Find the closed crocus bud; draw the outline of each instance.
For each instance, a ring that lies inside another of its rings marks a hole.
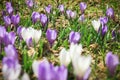
[[[14,32],[8,32],[10,33],[6,32],[4,36],[4,42],[5,46],[6,46],[10,44],[14,45],[15,41],[16,37],[15,39],[16,35]]]
[[[62,13],[64,12],[64,5],[62,4],[58,6],[59,11]]]
[[[6,55],[6,57],[11,57],[18,58],[17,52],[15,47],[13,45],[9,45],[4,48]]]
[[[48,19],[46,15],[44,14],[40,14],[40,21],[43,27],[47,25]]]
[[[32,22],[35,23],[38,21],[39,21],[40,15],[38,12],[33,12],[31,18],[32,18]]]
[[[85,13],[84,12],[87,7],[87,4],[85,2],[81,2],[79,5],[81,12],[81,13]]]
[[[71,10],[66,10],[67,17],[70,18],[70,14]]]
[[[100,20],[96,21],[97,20],[93,20],[92,23],[94,29],[96,29],[94,30],[98,32],[100,27]]]
[[[79,42],[80,38],[80,33],[78,32],[71,31],[69,35],[69,42],[72,43],[77,44]]]
[[[2,61],[2,71],[4,79],[5,80],[18,80],[19,78],[19,77],[21,70],[21,66],[18,61],[19,60],[14,59],[14,57],[4,57]],[[10,52],[11,52],[11,51],[10,50]]]
[[[64,47],[60,52],[59,54],[60,64],[66,66],[66,67],[70,64],[71,60],[70,54],[69,51],[67,51]]]
[[[26,3],[29,8],[32,8],[33,6],[33,0],[26,0]]]
[[[116,68],[117,67],[119,63],[119,59],[117,55],[113,54],[111,53],[113,52],[108,52],[105,58],[105,62],[107,67],[109,71],[111,76],[113,76],[115,74]]]
[[[77,76],[78,80],[84,80],[84,78],[87,77],[88,77],[88,76],[87,72],[90,67],[91,61],[92,60],[91,56],[78,56],[74,57],[74,59],[72,61],[74,72],[75,75]],[[87,79],[86,78],[86,80],[87,80]],[[85,77],[84,77],[84,76],[85,76]]]
[[[11,20],[9,16],[4,16],[3,18],[6,26],[9,26],[11,24]]]
[[[108,18],[106,17],[100,17],[100,21],[102,25],[103,25],[107,24],[108,20]]]
[[[11,19],[12,23],[16,26],[19,24],[20,20],[20,17],[17,13],[16,15],[12,15]]]
[[[10,16],[11,14],[12,16],[13,11],[13,7],[12,7],[10,2],[7,2],[6,5],[6,10]]]
[[[49,14],[51,12],[52,6],[51,5],[47,5],[49,6],[45,7],[45,11]]]
[[[83,14],[79,17],[79,21],[84,22],[85,18],[84,19],[84,14]]]
[[[46,31],[46,35],[48,42],[49,40],[50,46],[52,46],[57,37],[57,31],[55,30],[49,29]]]
[[[114,12],[113,8],[108,8],[106,12],[106,15],[111,18],[114,18]]]
[[[108,31],[108,27],[105,25],[103,26],[102,27],[102,36],[104,37],[107,31]]]

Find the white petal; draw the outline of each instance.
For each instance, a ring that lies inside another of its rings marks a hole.
[[[34,35],[35,44],[36,42],[37,44],[40,38],[41,38],[42,32],[41,30],[35,30]]]
[[[60,53],[60,57],[59,55],[61,65],[65,65],[67,67],[71,61],[70,54],[69,55],[68,50],[67,52],[65,48],[63,48]]]

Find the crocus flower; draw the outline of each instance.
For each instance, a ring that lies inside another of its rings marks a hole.
[[[82,45],[81,44],[77,44],[71,43],[70,46],[69,53],[71,57],[72,61],[73,60],[75,56],[80,56],[83,50]]]
[[[0,41],[3,41],[3,39],[6,33],[6,30],[4,26],[0,26]]]
[[[17,52],[15,47],[13,45],[9,45],[4,48],[6,55],[6,57],[9,57],[18,58]]]
[[[32,18],[32,22],[35,23],[38,21],[39,21],[40,15],[38,12],[33,12],[31,18]]]
[[[60,66],[54,66],[51,64],[46,60],[41,60],[43,61],[34,61],[32,65],[33,71],[36,76],[38,79],[39,80],[67,80],[67,69],[63,66],[58,67]]]
[[[62,13],[64,12],[64,5],[62,4],[58,6],[59,11]]]
[[[29,8],[32,8],[33,6],[33,0],[26,0],[26,3]]]
[[[77,76],[78,80],[85,80],[83,79],[89,76],[88,75],[90,74],[87,74],[88,69],[89,70],[92,58],[90,57],[92,56],[75,56],[73,60],[72,61],[73,66],[74,70],[74,74]],[[84,77],[84,76],[85,76],[86,77]]]
[[[87,4],[85,2],[81,2],[79,5],[81,11],[83,14],[86,8],[87,8]]]
[[[66,13],[68,18],[75,18],[76,16],[76,12],[70,11],[72,10],[67,10]]]
[[[7,2],[6,5],[6,10],[10,16],[11,14],[12,16],[13,11],[13,7],[12,7],[10,2]]]
[[[51,5],[47,5],[49,6],[45,7],[45,11],[49,14],[51,12],[52,6]]]
[[[106,12],[106,15],[111,18],[114,18],[114,12],[113,8],[108,8]]]
[[[41,37],[42,31],[40,30],[35,30],[35,29],[31,27],[29,28],[25,28],[21,31],[21,35],[24,41],[26,41],[27,45],[29,43],[30,45],[33,40],[36,44],[39,42],[39,41]],[[37,34],[37,35],[36,36],[36,34]],[[31,39],[32,39],[32,40],[31,41]]]
[[[108,18],[106,17],[100,17],[100,21],[102,25],[103,25],[107,24],[108,20]]]
[[[105,62],[107,67],[109,71],[111,76],[113,76],[115,74],[116,68],[119,63],[119,59],[117,55],[113,54],[111,53],[113,52],[108,52],[105,58]]]
[[[20,39],[22,40],[22,36],[21,33],[25,28],[21,26],[20,25],[17,29],[17,33]]]
[[[3,18],[6,26],[9,26],[11,24],[11,20],[9,16],[4,16]]]
[[[59,55],[61,56],[59,56],[60,62],[60,64],[66,66],[66,67],[70,64],[71,60],[70,53],[64,48],[60,51]]]
[[[98,32],[100,27],[100,20],[96,21],[97,20],[93,20],[92,23],[94,29],[96,29],[94,30]]]
[[[77,44],[79,42],[80,38],[80,33],[78,32],[71,31],[69,35],[69,42],[72,43]]]
[[[4,79],[5,80],[18,80],[19,78],[19,77],[21,70],[21,66],[18,61],[19,60],[14,59],[14,57],[4,57],[2,61],[2,71]],[[11,52],[11,51],[10,50],[10,52]]]
[[[102,27],[102,33],[101,31],[103,38],[106,33],[108,29],[109,28],[105,25],[103,26]]]
[[[46,35],[48,42],[49,40],[50,45],[52,46],[57,37],[57,31],[55,30],[49,29],[46,31]]]
[[[60,63],[60,64],[66,66],[67,67],[74,58],[76,56],[80,56],[82,52],[83,51],[82,46],[81,44],[77,45],[79,44],[75,44],[71,43],[70,48],[67,50],[64,48],[61,50],[59,54],[61,55],[59,55]]]
[[[20,20],[20,17],[17,13],[16,15],[12,15],[11,19],[12,23],[16,26],[19,24]]]
[[[83,22],[85,20],[84,15],[83,13],[79,18],[79,21]]]
[[[43,27],[46,26],[46,25],[48,21],[48,19],[46,15],[44,14],[40,14],[40,21]]]
[[[14,45],[15,41],[16,37],[15,39],[16,35],[14,32],[8,32],[10,33],[6,32],[4,36],[4,42],[5,46],[6,46],[10,44]]]

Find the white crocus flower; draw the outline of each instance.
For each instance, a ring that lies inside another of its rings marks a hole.
[[[100,20],[96,21],[98,20],[94,20],[93,19],[92,24],[96,32],[97,31],[98,32],[100,25]]]
[[[40,30],[35,30],[35,29],[31,27],[29,28],[23,29],[21,33],[22,37],[24,40],[25,41],[31,38],[33,38],[31,39],[35,41],[35,43],[39,43],[38,42],[42,34],[42,31]]]
[[[72,43],[70,46],[69,52],[72,60],[74,57],[74,56],[78,55],[76,56],[80,56],[82,52],[83,51],[82,46],[81,44],[76,44]]]
[[[89,69],[91,62],[92,59],[91,56],[75,56],[73,60],[72,61],[73,66],[75,75],[79,77],[79,78],[83,78],[88,69]]]
[[[70,55],[68,51],[64,48],[63,48],[60,53],[59,59],[60,57],[60,63],[61,65],[65,65],[67,67],[71,61]]]
[[[59,56],[61,65],[63,65],[68,66],[70,62],[74,59],[75,56],[80,56],[82,52],[83,51],[82,46],[80,43],[79,45],[77,44],[71,43],[69,51],[68,49],[67,51],[64,47],[59,54],[61,54]]]
[[[41,61],[34,60],[32,64],[32,69],[36,77],[38,77],[38,69],[41,62]]]

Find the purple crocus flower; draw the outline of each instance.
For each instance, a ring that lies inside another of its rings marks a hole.
[[[50,45],[52,46],[57,37],[57,31],[55,30],[49,29],[46,31],[46,35],[48,42],[49,40]]]
[[[0,41],[3,41],[3,39],[6,33],[6,30],[4,26],[0,26]]]
[[[3,18],[6,26],[9,26],[11,24],[11,20],[9,16],[4,16]]]
[[[102,34],[103,38],[106,33],[108,29],[109,28],[105,25],[103,25],[102,28]]]
[[[16,59],[17,58],[18,58],[17,52],[15,47],[13,45],[9,45],[4,48],[6,55],[6,57],[12,57]]]
[[[67,10],[66,13],[68,18],[75,18],[76,16],[76,12],[70,11],[72,10]]]
[[[33,6],[33,0],[26,0],[26,3],[29,8],[32,8]]]
[[[49,14],[51,12],[52,6],[51,5],[47,5],[49,6],[45,7],[45,11]]]
[[[116,68],[119,63],[119,59],[117,55],[113,54],[111,53],[113,52],[108,52],[105,58],[105,62],[107,67],[109,71],[111,76],[113,76],[115,73]]]
[[[18,80],[21,70],[21,66],[18,61],[19,60],[14,59],[14,57],[4,57],[2,61],[2,71],[4,79],[5,80]]]
[[[111,18],[114,18],[114,12],[113,8],[108,8],[106,12],[106,15]]]
[[[83,22],[85,20],[84,15],[83,13],[79,18],[79,21]]]
[[[34,61],[32,65],[33,69],[35,75],[37,76],[38,80],[67,80],[67,68],[63,66],[54,66],[47,61],[48,60],[44,60],[42,61]]]
[[[64,5],[62,4],[58,6],[59,11],[62,13],[64,12]]]
[[[44,14],[40,14],[40,21],[42,25],[42,26],[46,26],[46,25],[48,21],[48,19],[46,15]]]
[[[20,20],[20,17],[17,13],[16,15],[12,15],[11,19],[12,23],[16,26],[19,24]]]
[[[40,16],[41,15],[37,12],[33,12],[31,18],[32,16],[32,22],[35,23],[39,20]]]
[[[79,5],[81,12],[81,13],[85,13],[84,12],[87,7],[87,4],[85,2],[81,2]]]
[[[10,16],[11,14],[12,16],[13,11],[13,7],[12,7],[10,2],[7,2],[6,5],[6,10]]]
[[[71,31],[69,35],[69,41],[70,43],[74,43],[75,44],[79,42],[80,38],[80,33],[78,32]]]
[[[14,45],[15,41],[16,34],[13,32],[8,32],[10,33],[6,32],[4,36],[4,42],[5,46],[9,45],[10,44]]]
[[[102,25],[103,25],[107,24],[108,20],[108,18],[106,17],[100,17],[100,21]]]

